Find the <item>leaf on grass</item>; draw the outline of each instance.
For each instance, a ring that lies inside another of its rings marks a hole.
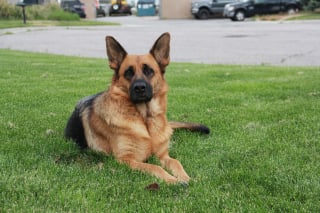
[[[307,95],[312,96],[319,96],[320,94],[320,92],[311,92]]]
[[[48,113],[48,116],[56,116],[56,113],[52,112]]]
[[[56,163],[60,163],[61,161],[61,156],[57,156],[54,161]]]
[[[160,189],[160,185],[157,183],[153,183],[145,187],[146,190],[153,191],[158,191]]]
[[[46,135],[53,135],[54,134],[54,130],[50,129],[47,129],[46,131]]]
[[[97,164],[97,168],[100,170],[103,169],[104,163],[100,162]]]
[[[12,129],[16,128],[16,125],[12,122],[9,121],[7,124],[10,129]]]

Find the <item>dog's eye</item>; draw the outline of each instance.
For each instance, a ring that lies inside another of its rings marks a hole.
[[[134,71],[133,67],[130,67],[125,71],[124,76],[127,80],[131,80],[132,79],[134,75]]]
[[[143,71],[144,75],[148,77],[152,77],[154,74],[154,70],[150,67],[148,65],[144,64],[143,67]]]

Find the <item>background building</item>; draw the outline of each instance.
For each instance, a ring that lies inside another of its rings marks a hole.
[[[159,15],[161,19],[179,19],[192,18],[191,9],[191,4],[192,0],[161,0],[160,3],[160,11]]]

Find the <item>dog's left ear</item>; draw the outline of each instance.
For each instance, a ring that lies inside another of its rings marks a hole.
[[[150,51],[150,53],[156,60],[160,67],[162,72],[164,73],[165,71],[165,67],[169,64],[170,60],[170,34],[168,33],[163,33],[156,41]]]
[[[107,54],[109,61],[109,67],[117,72],[119,69],[124,59],[127,55],[127,53],[123,47],[121,46],[119,42],[112,37],[110,36],[106,36],[105,41],[106,39],[106,44]]]

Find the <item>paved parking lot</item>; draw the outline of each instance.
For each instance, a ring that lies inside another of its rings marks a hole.
[[[148,17],[142,18],[130,16],[128,17],[111,17],[97,19],[103,21],[120,22],[122,26],[78,27],[55,27],[10,29],[0,30],[0,48],[69,55],[104,58],[106,55],[104,39],[106,35],[113,35],[126,48],[129,53],[139,54],[144,53],[150,49],[155,39],[163,32],[170,32],[172,36],[171,49],[171,61],[222,64],[264,64],[298,66],[320,66],[320,21],[276,21],[272,22],[256,21],[232,22],[227,19],[212,19],[203,21],[197,20],[160,20],[154,17]]]

